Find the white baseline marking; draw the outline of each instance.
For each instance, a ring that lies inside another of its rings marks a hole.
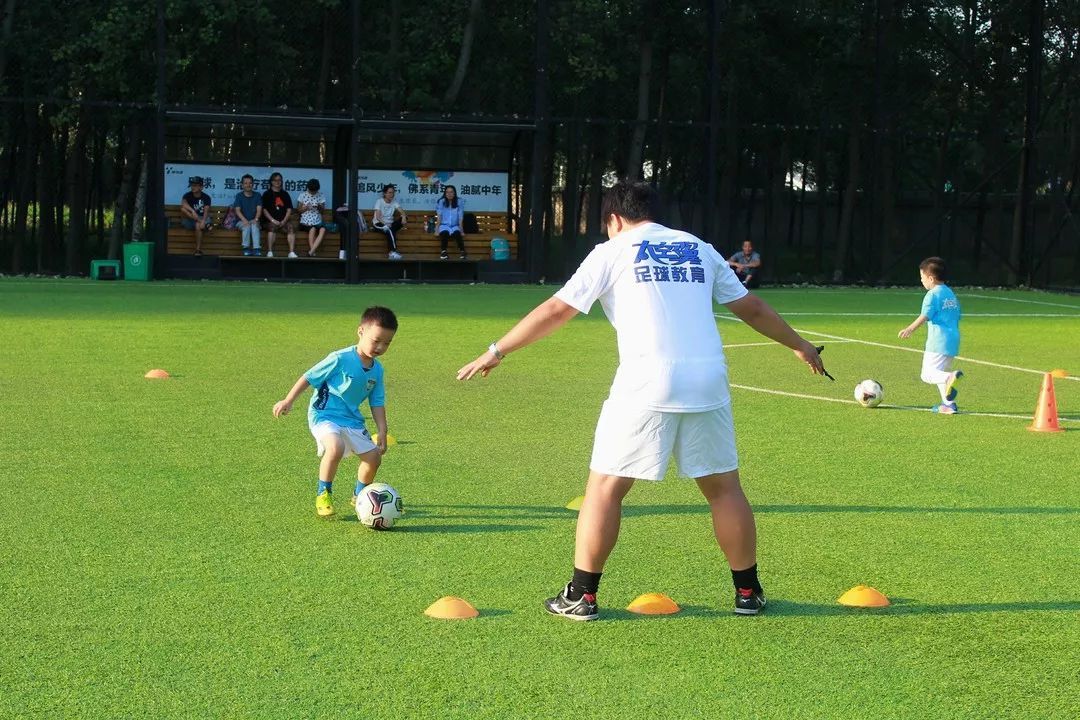
[[[739,344],[724,344],[723,348],[725,349],[749,347],[756,347],[769,346],[784,347],[775,341],[769,341],[767,342],[741,343]],[[834,341],[833,344],[842,344],[846,342],[852,342],[850,341]]]
[[[794,328],[797,332],[838,341],[854,343],[922,354],[923,350],[914,348],[863,340],[855,338],[850,338],[806,329]],[[965,356],[956,356],[956,360],[1003,369],[1009,369],[1033,374],[1044,375],[1045,371],[973,359]],[[715,317],[736,322],[742,322],[737,318],[717,313],[714,313]],[[1070,375],[1057,380],[1080,381],[1080,377]]]
[[[873,346],[916,353],[924,352],[918,349],[838,336],[805,329],[796,328],[797,332],[840,341],[846,341]],[[979,360],[963,356],[956,356],[956,360],[1003,369],[1009,369],[1033,374],[1044,375],[1047,371],[1033,369]],[[1060,379],[1074,381],[1080,381],[1080,377],[1068,376]]]
[[[776,311],[783,316],[814,316],[847,317],[912,317],[915,313],[907,312],[867,312],[863,313],[849,312],[781,311]],[[1028,318],[1065,318],[1069,319],[1080,318],[1080,314],[1058,313],[969,313],[965,312],[962,318],[967,319],[975,317],[990,317],[994,318],[1005,317]]]
[[[1068,308],[1074,310],[1080,310],[1080,305],[1074,305],[1042,301],[1013,298],[971,294],[963,293],[962,297],[967,297],[991,300],[1022,303]]]
[[[738,384],[730,383],[730,387],[749,391],[781,396],[815,400],[854,405],[860,404],[853,400],[775,390]],[[1033,420],[1033,416],[1014,414],[960,411],[960,415],[1014,419],[1020,419],[1029,421]],[[934,412],[930,408],[883,404],[878,407],[891,409],[924,412]],[[1059,416],[1059,422],[1080,422],[1080,418],[1063,417]]]

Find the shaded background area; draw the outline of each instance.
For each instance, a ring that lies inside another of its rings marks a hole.
[[[959,283],[1080,287],[1080,219],[1075,217],[1080,166],[1080,86],[1077,63],[1080,6],[1066,0],[929,2],[870,0],[859,3],[699,0],[684,3],[544,0],[522,3],[471,0],[458,6],[318,0],[301,14],[292,3],[221,0],[195,4],[164,0],[163,103],[156,94],[156,3],[0,0],[0,272],[85,274],[90,257],[118,256],[121,242],[146,234],[146,192],[153,187],[159,116],[172,109],[321,114],[373,119],[536,123],[536,135],[523,145],[520,194],[521,235],[532,278],[560,279],[600,237],[599,190],[620,174],[655,182],[663,195],[666,221],[699,234],[728,254],[749,237],[765,257],[766,281],[913,283],[915,263],[930,253],[946,256]],[[167,141],[167,154],[248,162],[252,153],[240,125]],[[266,162],[308,162],[319,146],[278,137]],[[360,148],[359,163],[370,162],[379,138],[368,134]],[[361,18],[353,77],[354,6]]]

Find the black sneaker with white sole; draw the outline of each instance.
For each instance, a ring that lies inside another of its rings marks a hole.
[[[556,596],[544,601],[544,607],[551,614],[562,616],[575,621],[589,621],[597,619],[599,615],[599,609],[594,595],[585,594],[579,600],[573,601],[567,598],[570,586],[569,582],[564,589]]]
[[[757,615],[766,605],[766,599],[763,592],[756,592],[752,589],[746,588],[736,590],[734,613],[742,615]]]

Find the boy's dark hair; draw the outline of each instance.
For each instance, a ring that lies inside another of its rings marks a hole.
[[[380,306],[370,306],[363,313],[360,320],[360,325],[373,324],[389,330],[398,330],[398,321],[393,311],[388,308]]]
[[[307,192],[311,193],[316,192],[320,189],[320,184],[318,179],[313,178],[308,181],[306,186]]]
[[[601,209],[601,219],[604,224],[613,215],[617,215],[631,222],[653,220],[656,216],[657,194],[654,188],[646,182],[632,182],[626,179],[621,179],[604,193]]]
[[[941,257],[934,256],[925,259],[919,264],[919,269],[932,277],[939,282],[944,282],[946,270],[945,262]]]
[[[241,181],[242,183],[244,180],[251,179],[254,183],[254,179],[253,175],[249,174],[245,174],[241,177]]]

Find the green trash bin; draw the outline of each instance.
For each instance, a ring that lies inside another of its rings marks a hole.
[[[124,254],[124,280],[147,281],[152,279],[153,242],[133,242],[123,244]]]

